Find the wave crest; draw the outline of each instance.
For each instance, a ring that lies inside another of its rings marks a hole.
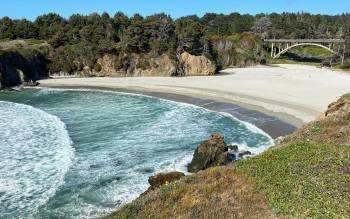
[[[49,114],[41,110],[26,105],[0,101],[0,143],[2,151],[0,154],[0,212],[11,217],[34,215],[38,207],[46,203],[50,197],[54,195],[59,186],[63,184],[65,175],[72,163],[74,158],[74,151],[70,137],[64,123],[57,117]]]

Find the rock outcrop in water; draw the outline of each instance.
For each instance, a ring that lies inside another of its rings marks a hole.
[[[188,167],[188,171],[193,173],[202,170],[215,166],[224,165],[228,163],[228,147],[226,144],[222,135],[218,133],[214,133],[211,137],[211,138],[201,143],[197,148],[194,153],[193,158],[191,162]]]
[[[225,165],[230,162],[246,158],[253,154],[249,151],[243,151],[239,150],[238,145],[227,145],[224,140],[224,136],[218,133],[214,133],[211,138],[202,142],[197,148],[194,153],[193,158],[191,162],[188,166],[188,171],[194,173],[211,167]]]

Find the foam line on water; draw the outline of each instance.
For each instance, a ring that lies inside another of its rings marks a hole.
[[[57,117],[49,114],[39,109],[27,105],[9,102],[0,101],[0,143],[2,151],[0,155],[0,212],[4,215],[11,217],[34,217],[36,210],[43,205],[54,195],[56,191],[64,182],[64,177],[72,164],[74,157],[74,151],[70,137],[64,123]]]
[[[39,212],[36,216],[43,218],[59,214],[58,216],[72,215],[72,218],[98,218],[116,209],[130,201],[146,190],[149,186],[147,182],[148,177],[157,173],[177,170],[186,172],[186,166],[190,161],[196,147],[214,132],[219,131],[224,134],[227,143],[238,142],[240,149],[249,146],[248,150],[255,154],[255,150],[264,150],[263,145],[270,145],[270,139],[258,129],[234,118],[230,115],[206,109],[196,105],[178,102],[140,94],[133,94],[114,91],[105,91],[97,89],[77,89],[46,88],[33,92],[29,92],[31,104],[35,105],[39,104],[41,108],[65,120],[69,126],[70,133],[75,142],[77,160],[66,175],[65,182],[45,206],[39,207]],[[80,93],[68,92],[63,91],[85,91]]]
[[[137,96],[147,97],[149,98],[158,99],[161,101],[167,102],[190,107],[199,108],[206,111],[218,113],[224,116],[229,117],[238,122],[242,123],[250,130],[254,133],[261,134],[269,138],[270,142],[269,147],[273,145],[275,143],[274,142],[271,136],[253,124],[245,121],[240,120],[231,114],[224,112],[216,111],[205,108],[204,107],[188,103],[174,101],[158,97],[150,96],[151,95],[133,93],[118,91],[105,90],[101,89],[79,88],[53,88],[39,87],[35,87],[35,89],[45,90],[48,91],[41,94],[48,94],[56,92],[71,91],[77,91],[94,92],[113,93],[126,95]]]

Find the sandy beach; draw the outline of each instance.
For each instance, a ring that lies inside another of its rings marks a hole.
[[[311,121],[322,114],[330,103],[342,95],[350,91],[350,74],[342,72],[338,72],[327,69],[301,65],[276,65],[272,66],[259,66],[248,68],[232,68],[224,70],[219,74],[215,76],[187,77],[139,77],[117,78],[100,77],[88,78],[60,78],[41,80],[40,83],[42,87],[69,87],[113,89],[117,90],[149,94],[153,92],[159,93],[183,95],[190,97],[236,104],[243,107],[256,110],[271,116],[275,116],[283,121],[298,127],[307,122]]]

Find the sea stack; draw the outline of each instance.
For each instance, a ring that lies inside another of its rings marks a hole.
[[[218,133],[213,133],[210,139],[206,140],[199,145],[195,151],[194,154],[193,158],[191,162],[188,167],[188,171],[194,173],[207,168],[215,166],[224,165],[228,163],[228,148],[224,140],[224,136]]]

